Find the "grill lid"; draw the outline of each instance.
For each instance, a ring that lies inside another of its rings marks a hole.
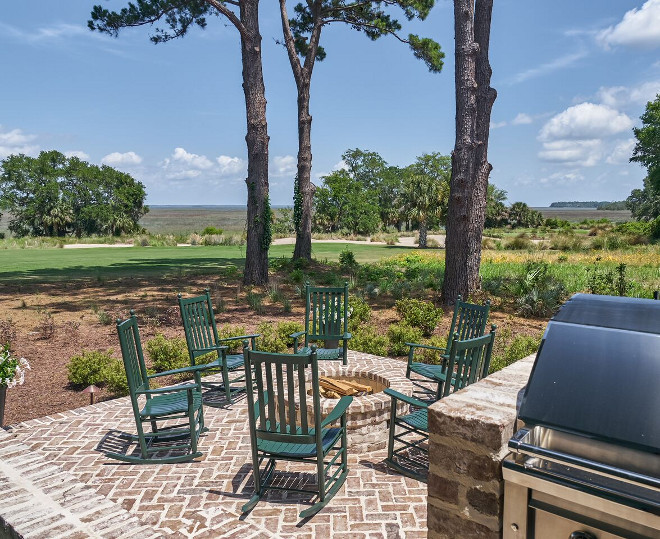
[[[549,323],[522,400],[519,417],[529,425],[542,425],[654,453],[660,454],[660,330],[660,301],[579,294],[568,301]]]

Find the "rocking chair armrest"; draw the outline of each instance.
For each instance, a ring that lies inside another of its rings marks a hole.
[[[321,423],[321,428],[336,421],[346,412],[346,410],[353,400],[353,396],[342,396],[338,402],[330,413]]]
[[[307,334],[307,331],[301,331],[293,333],[288,336],[293,339],[293,349],[294,353],[298,353],[298,341],[301,336]]]
[[[428,408],[428,403],[415,398],[387,388],[383,391],[385,393],[394,399],[403,401],[411,405],[423,408]]]
[[[209,367],[206,363],[201,365],[197,365],[191,366],[159,372],[151,375],[148,375],[147,378],[150,379],[156,378],[169,375],[186,373],[189,372],[196,372],[201,371]]]
[[[405,345],[408,346],[413,349],[418,348],[426,349],[447,351],[447,347],[441,347],[430,345],[406,342]]]
[[[254,339],[261,336],[261,334],[250,334],[252,335],[248,335],[229,337],[219,339],[220,342],[229,341],[241,340],[250,339]]]
[[[345,332],[342,338],[344,340],[348,340],[352,338],[352,333],[348,332]]]
[[[136,391],[135,394],[146,394],[150,395],[174,392],[178,392],[184,390],[199,390],[198,385],[194,384],[187,384],[183,385],[175,386],[170,386],[162,388],[157,388],[153,389]]]

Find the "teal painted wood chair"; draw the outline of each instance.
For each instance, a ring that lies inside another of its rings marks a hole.
[[[167,371],[149,375],[146,368],[135,314],[131,310],[131,317],[125,321],[117,320],[117,328],[125,371],[129,388],[129,393],[138,435],[129,435],[131,440],[137,442],[140,455],[106,452],[107,456],[126,462],[137,463],[171,463],[189,461],[202,455],[198,450],[198,442],[200,434],[208,429],[204,427],[204,420],[199,368],[189,367]],[[194,381],[178,386],[151,388],[150,381],[159,377],[193,372]]]
[[[227,354],[228,344],[235,341],[251,340],[252,349],[255,347],[255,340],[258,334],[223,338],[219,337],[209,290],[207,288],[203,295],[184,299],[180,293],[178,299],[191,365],[195,367],[200,359],[205,361],[202,366],[205,374],[221,373],[222,382],[202,382],[203,387],[225,392],[227,403],[232,403],[232,397],[241,392],[245,391],[243,366],[244,362],[243,354]]]
[[[385,393],[392,397],[388,447],[387,465],[400,473],[424,481],[428,470],[428,407],[431,403],[386,388]],[[449,381],[443,384],[443,391],[437,398],[443,398],[487,376],[495,337],[495,326],[492,326],[490,333],[484,336],[463,340],[458,340],[458,334],[455,334],[448,354],[447,371],[454,374],[445,377]],[[399,401],[409,405],[409,410],[402,414],[396,414]]]
[[[443,389],[442,385],[445,379],[444,374],[447,368],[447,362],[449,358],[449,351],[455,338],[462,340],[470,339],[484,335],[490,308],[490,301],[488,300],[482,305],[463,302],[460,295],[455,306],[446,347],[440,347],[415,343],[406,343],[409,349],[406,377],[412,379],[412,373],[420,377],[416,380],[423,382],[431,382],[438,385],[435,392],[428,389],[427,385],[416,383],[425,399],[436,400],[441,396]],[[441,364],[430,364],[423,362],[415,361],[416,355],[421,350],[425,350],[440,353]]]
[[[321,413],[318,372],[318,358],[314,346],[307,353],[289,354],[279,354],[249,350],[246,341],[244,351],[248,391],[248,410],[254,482],[254,494],[241,510],[250,511],[268,490],[284,490],[316,494],[318,499],[313,505],[299,514],[301,518],[312,516],[323,508],[341,487],[348,473],[347,454],[346,410],[354,397],[346,396],[339,399],[333,410],[322,420]],[[295,488],[290,484],[278,485],[273,481],[276,462],[281,460],[313,464],[315,468],[317,489]],[[313,414],[308,418],[307,409],[308,390],[312,391]]]
[[[346,282],[343,287],[313,287],[307,282],[305,286],[306,303],[305,324],[305,330],[291,335],[294,340],[294,353],[308,353],[311,342],[324,341],[324,346],[317,348],[317,356],[319,360],[342,360],[343,364],[347,365],[348,342],[352,335],[348,331],[348,283]],[[299,350],[299,338],[304,335],[304,347]]]

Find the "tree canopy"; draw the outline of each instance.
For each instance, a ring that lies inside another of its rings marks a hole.
[[[657,94],[655,100],[647,103],[645,111],[641,117],[642,123],[642,127],[633,129],[634,134],[637,139],[630,161],[639,163],[646,167],[648,172],[648,177],[652,185],[656,190],[660,190],[660,94]]]
[[[149,209],[144,203],[146,195],[144,185],[127,174],[105,165],[101,167],[87,163],[75,157],[68,158],[58,151],[42,151],[36,159],[22,154],[10,156],[1,162],[2,172],[0,179],[0,207],[11,214],[9,229],[15,236],[61,236],[72,234],[78,237],[85,235],[134,233],[140,229],[138,221]]]
[[[636,220],[649,221],[660,218],[660,94],[658,94],[654,101],[647,103],[645,111],[641,116],[642,127],[633,129],[637,142],[630,161],[639,162],[647,168],[648,174],[644,180],[642,189],[634,189],[626,201],[626,205]]]

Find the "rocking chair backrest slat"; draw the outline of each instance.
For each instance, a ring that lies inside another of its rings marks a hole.
[[[131,310],[131,317],[123,321],[117,320],[117,328],[122,356],[133,407],[135,412],[137,412],[138,403],[137,405],[136,391],[149,389],[149,384],[146,366],[144,361],[136,318],[135,314]],[[151,397],[147,394],[147,399]]]
[[[315,351],[307,355],[299,354],[279,354],[250,350],[245,345],[244,350],[246,377],[248,385],[248,410],[251,426],[254,425],[256,438],[287,443],[314,443],[316,437],[310,431],[306,405],[307,389],[314,386],[314,380],[318,381],[318,369]],[[312,368],[311,386],[306,380],[305,370]],[[318,388],[313,394],[314,403],[320,407]],[[295,372],[298,372],[298,391],[296,396],[295,383]],[[315,427],[320,429],[320,416],[315,416]],[[300,425],[296,425],[299,411]],[[255,389],[257,394],[252,396]]]
[[[287,368],[286,372],[287,380],[287,397],[290,403],[295,401],[295,389],[294,370]],[[288,410],[289,414],[288,421],[289,432],[296,432],[296,412],[294,407],[289,407]]]
[[[298,368],[297,372],[298,374],[298,379],[299,397],[298,402],[302,403],[306,401],[305,378],[304,368]],[[300,423],[301,433],[306,434],[309,432],[307,413],[300,413]],[[295,409],[291,412],[295,414]],[[293,400],[290,402],[294,402]]]
[[[458,333],[454,334],[448,360],[447,380],[444,384],[443,397],[461,389],[488,375],[488,370],[496,328],[493,324],[490,332],[486,335],[470,339],[460,340]]]
[[[196,351],[210,348],[218,344],[219,338],[213,312],[210,294],[208,288],[204,293],[206,295],[183,299],[179,294],[179,304],[181,311],[185,334],[189,352],[192,360],[206,352],[196,352]]]
[[[459,340],[465,340],[474,338],[483,335],[486,327],[490,306],[490,300],[486,301],[484,305],[471,304],[462,301],[461,296],[458,296],[451,324],[447,348],[450,349],[454,336],[458,335]]]
[[[306,307],[307,311],[305,328],[311,340],[340,337],[347,331],[348,303],[348,282],[342,287],[311,287],[307,282],[306,289]]]

